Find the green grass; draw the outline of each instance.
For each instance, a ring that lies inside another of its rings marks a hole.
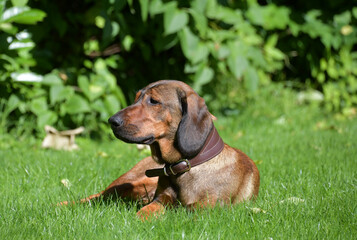
[[[238,116],[227,118],[221,118],[215,123],[225,142],[244,151],[257,163],[261,176],[261,185],[258,199],[254,202],[249,202],[238,205],[189,212],[182,208],[167,210],[165,216],[143,223],[134,216],[139,207],[135,203],[111,202],[94,206],[86,205],[76,205],[68,207],[55,207],[56,203],[63,200],[78,199],[97,192],[103,189],[147,154],[136,150],[135,146],[122,143],[118,140],[97,142],[86,139],[77,140],[82,150],[71,152],[40,149],[40,140],[27,137],[17,139],[8,134],[0,136],[0,239],[251,239],[355,239],[357,235],[357,177],[357,119],[338,121],[330,116],[326,116],[316,107],[295,105],[295,96],[287,91],[270,91],[268,97],[264,96],[252,103],[250,107]],[[61,179],[68,179],[72,185],[69,190],[61,184]],[[253,212],[254,208],[264,210],[258,213]],[[297,202],[289,201],[292,197],[297,198]]]

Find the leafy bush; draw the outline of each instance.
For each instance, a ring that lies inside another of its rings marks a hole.
[[[116,57],[112,56],[105,59],[97,58],[92,62],[85,63],[89,68],[56,70],[44,75],[40,75],[31,71],[31,67],[35,67],[38,63],[32,52],[36,45],[29,29],[20,29],[13,24],[35,24],[46,16],[45,12],[25,6],[26,1],[12,1],[14,6],[6,10],[2,15],[0,29],[5,32],[1,35],[4,54],[0,55],[1,66],[0,71],[0,82],[2,86],[0,94],[2,98],[0,105],[2,111],[1,118],[1,127],[9,129],[17,128],[21,131],[31,131],[35,129],[43,129],[44,125],[49,124],[61,128],[68,128],[83,125],[90,131],[94,133],[107,130],[106,122],[109,117],[119,109],[126,105],[125,97],[117,84],[115,76],[110,72],[110,68],[117,68]],[[34,120],[37,124],[33,125]],[[21,123],[25,123],[24,127]]]
[[[275,81],[284,81],[287,85],[303,90],[316,89],[324,93],[324,104],[328,111],[349,111],[357,105],[356,54],[357,33],[356,24],[357,9],[338,1],[333,3],[343,6],[337,14],[311,9],[316,6],[305,1],[298,5],[304,9],[294,9],[285,2],[274,1],[268,4],[259,4],[255,1],[219,1],[215,0],[173,1],[154,0],[150,1],[131,1],[113,0],[101,1],[87,0],[83,2],[63,1],[26,1],[14,0],[10,2],[3,2],[0,9],[2,16],[0,24],[0,49],[4,52],[0,56],[0,77],[2,104],[2,126],[8,129],[27,119],[36,119],[37,125],[31,128],[40,128],[47,123],[63,129],[85,124],[89,131],[98,132],[105,130],[105,126],[97,123],[99,118],[103,124],[109,115],[126,105],[126,100],[132,100],[137,89],[157,79],[179,79],[190,83],[207,101],[213,111],[228,114],[236,114],[267,85]],[[11,15],[7,14],[12,9],[18,9]]]
[[[347,111],[357,105],[357,52],[355,47],[357,43],[357,30],[356,26],[357,14],[357,6],[351,10],[345,11],[339,14],[334,15],[332,19],[324,22],[320,19],[321,11],[315,10],[309,11],[304,17],[306,22],[295,29],[292,36],[296,36],[307,34],[312,40],[317,39],[318,41],[316,45],[320,49],[319,53],[314,52],[307,53],[306,60],[307,58],[310,67],[311,77],[311,82],[314,87],[322,90],[325,97],[325,106],[330,111]]]

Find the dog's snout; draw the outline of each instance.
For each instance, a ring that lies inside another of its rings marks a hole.
[[[115,115],[111,117],[108,120],[109,123],[114,127],[121,127],[124,123],[123,119],[119,116]]]

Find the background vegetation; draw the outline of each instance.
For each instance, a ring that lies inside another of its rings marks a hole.
[[[133,99],[135,91],[149,83],[161,79],[178,79],[190,83],[206,100],[215,114],[238,114],[268,85],[278,82],[302,92],[300,101],[320,101],[326,110],[350,115],[356,113],[357,97],[357,20],[357,10],[352,1],[301,1],[297,3],[282,0],[264,1],[222,1],[214,0],[172,1],[154,0],[150,1],[114,0],[99,1],[89,0],[81,1],[3,0],[0,5],[0,87],[1,129],[8,131],[18,126],[27,126],[21,129],[15,128],[17,132],[40,130],[46,124],[52,124],[62,130],[84,124],[90,133],[108,131],[104,123],[108,117]]]

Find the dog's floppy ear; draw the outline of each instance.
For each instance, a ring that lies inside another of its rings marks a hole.
[[[179,99],[181,103],[182,109],[182,118],[177,131],[177,142],[178,148],[182,155],[186,158],[191,158],[197,155],[203,146],[208,135],[212,127],[212,119],[211,115],[208,110],[204,100],[198,94],[193,91],[186,92],[179,88],[178,93]]]

